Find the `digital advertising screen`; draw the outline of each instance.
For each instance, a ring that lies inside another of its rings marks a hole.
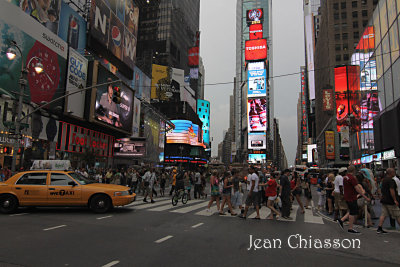
[[[317,144],[313,144],[311,145],[307,145],[307,162],[309,163],[314,162],[313,155],[314,154],[316,149],[317,149]]]
[[[142,157],[146,156],[146,150],[145,141],[132,141],[128,139],[117,139],[114,144],[114,156],[125,157]]]
[[[258,150],[262,149],[266,149],[266,134],[265,132],[261,132],[259,133],[249,133],[248,136],[248,149]]]
[[[258,39],[262,39],[263,37],[263,26],[260,22],[260,24],[253,24],[249,26],[249,39],[251,40]]]
[[[250,154],[249,153],[248,158],[249,163],[254,163],[254,164],[258,163],[262,163],[265,162],[266,158],[266,154]]]
[[[258,24],[262,23],[264,16],[262,7],[257,9],[247,10],[246,14],[246,18],[247,24]]]
[[[375,48],[375,38],[374,27],[372,26],[370,26],[366,28],[361,39],[356,47],[356,50],[361,50],[365,51],[374,50]]]
[[[210,143],[210,102],[205,100],[202,100],[198,99],[197,102],[197,113],[199,117],[203,124],[202,128],[203,134],[203,138],[204,144],[209,145]]]
[[[248,99],[248,131],[251,132],[262,131],[266,131],[267,129],[267,108],[266,99],[264,98],[260,98],[256,99]]]
[[[95,104],[95,119],[107,124],[124,130],[128,132],[132,132],[133,114],[133,108],[134,96],[133,92],[129,87],[122,83],[116,83],[114,84],[101,86],[97,86]],[[111,80],[119,80],[114,75],[99,64],[98,67],[98,74],[97,84],[105,83]],[[119,105],[113,101],[113,96],[118,87],[120,91],[121,102]]]
[[[261,70],[265,69],[265,65],[263,61],[259,62],[248,62],[247,65],[247,69],[248,71]]]
[[[175,125],[175,129],[167,133],[167,143],[172,144],[187,144],[195,146],[203,146],[201,132],[199,132],[199,126],[187,120],[171,120],[171,122]]]
[[[245,60],[248,61],[262,60],[267,58],[267,52],[268,48],[267,43],[267,39],[258,39],[256,40],[249,40],[245,41]]]
[[[377,90],[376,63],[376,59],[372,58],[371,57],[373,53],[372,52],[364,53],[357,53],[359,52],[352,54],[352,57],[351,61],[353,65],[357,65],[360,66],[360,89],[361,91],[370,90]]]
[[[266,90],[267,92],[266,85],[266,70],[265,69],[261,70],[247,71],[248,77],[248,97],[259,97],[266,96]]]
[[[160,65],[152,64],[152,74],[151,95],[151,99],[155,101],[177,102],[180,101],[180,94],[181,86],[184,87],[184,70]]]
[[[373,150],[374,148],[374,137],[373,130],[362,130],[359,134],[360,143],[361,145],[360,149],[367,150]]]
[[[372,92],[366,93],[364,92],[361,96],[361,102],[360,106],[361,110],[361,128],[364,129],[373,129],[373,119],[382,109],[382,107],[378,97],[378,92]]]

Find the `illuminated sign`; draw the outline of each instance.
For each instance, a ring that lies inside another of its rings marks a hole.
[[[202,128],[204,144],[209,145],[210,143],[210,102],[205,100],[199,100],[201,99],[197,100],[197,113],[199,117],[203,124]]]
[[[124,138],[126,139],[117,139],[114,145],[114,156],[127,157],[142,157],[146,156],[146,152],[145,141],[132,141],[128,138]]]
[[[250,154],[249,153],[248,158],[249,163],[262,163],[266,161],[266,155],[264,154]]]
[[[374,27],[372,26],[370,26],[366,28],[361,39],[358,44],[356,48],[356,50],[371,50],[375,49],[375,40]]]
[[[168,66],[165,66],[153,64],[152,67],[152,72],[151,95],[151,99],[157,101],[171,101],[176,102],[181,100],[180,97],[181,96],[180,92],[185,83],[184,80],[185,79],[184,70],[180,69],[172,68]]]
[[[253,24],[249,26],[249,39],[251,40],[258,39],[262,39],[263,37],[263,25],[261,24]]]
[[[264,62],[249,62],[248,65],[247,70],[250,71],[257,70],[261,70],[265,69],[265,67]]]
[[[266,131],[267,129],[267,107],[266,100],[265,98],[262,98],[258,99],[248,99],[248,132],[262,131]]]
[[[262,70],[248,71],[248,97],[257,97],[266,96],[266,70],[264,69]]]
[[[247,24],[257,24],[262,23],[263,19],[263,10],[264,9],[261,8],[257,9],[247,10],[246,14],[246,18]]]
[[[314,158],[313,156],[315,152],[316,154],[317,145],[315,144],[311,144],[313,145],[307,145],[307,155],[308,163],[315,162]]]
[[[361,128],[364,129],[373,129],[373,118],[378,115],[381,110],[382,110],[382,106],[378,97],[378,92],[373,92],[369,93],[363,92],[361,96],[361,102],[360,106],[361,110]]]
[[[260,132],[262,133],[249,133],[248,138],[248,149],[260,150],[261,149],[266,149],[266,133],[264,132]]]
[[[361,91],[368,90],[377,90],[377,86],[376,65],[376,61],[373,57],[372,59],[371,57],[373,53],[372,52],[364,53],[359,53],[357,52],[352,55],[351,61],[352,65],[356,65],[360,66],[360,89]]]
[[[262,60],[267,58],[267,39],[258,39],[256,40],[247,40],[245,43],[245,60],[248,61],[258,60]]]
[[[172,144],[188,144],[194,146],[200,146],[205,147],[205,146],[202,142],[202,134],[200,130],[199,132],[199,126],[187,120],[171,120],[171,122],[175,125],[175,129],[171,130],[173,131],[167,133],[167,143]]]
[[[333,93],[333,89],[323,89],[323,111],[332,111],[334,108],[334,100],[333,102],[334,97]]]
[[[199,64],[199,47],[190,47],[188,53],[188,62],[189,66],[198,66]]]
[[[300,67],[301,75],[301,121],[300,130],[302,138],[302,143],[306,143],[307,142],[308,132],[308,119],[307,106],[307,102],[308,98],[306,92],[306,86],[305,75],[306,69],[304,66]]]
[[[333,160],[335,159],[335,136],[334,131],[325,131],[325,151],[326,159]]]

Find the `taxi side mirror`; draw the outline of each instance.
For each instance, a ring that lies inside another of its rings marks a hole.
[[[68,185],[74,186],[73,187],[77,185],[74,181],[70,181],[69,183],[68,181]]]

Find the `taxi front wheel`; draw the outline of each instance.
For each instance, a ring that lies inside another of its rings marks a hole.
[[[92,211],[96,213],[104,213],[108,211],[111,207],[112,206],[111,201],[109,197],[105,195],[96,195],[91,198],[89,206]]]
[[[12,195],[2,195],[4,196],[0,196],[0,212],[5,213],[12,213],[16,211],[18,207],[18,201],[16,197]]]

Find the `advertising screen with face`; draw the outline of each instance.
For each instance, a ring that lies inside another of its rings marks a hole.
[[[261,8],[257,9],[247,10],[246,15],[246,20],[248,24],[257,24],[262,23],[264,15],[263,13],[263,9]]]
[[[117,83],[119,84],[115,84],[100,86],[98,86],[96,91],[95,108],[95,117],[96,119],[105,123],[124,130],[130,132],[132,131],[133,115],[133,103],[134,99],[133,91],[128,87],[121,83]],[[111,73],[102,66],[98,64],[98,77],[97,84],[105,83],[112,80],[117,80],[117,78]],[[120,92],[121,103],[118,104],[113,101],[113,96],[115,91],[119,90]]]
[[[249,133],[248,136],[248,149],[258,150],[262,149],[266,149],[266,133],[264,132],[260,133]]]
[[[126,139],[120,139],[122,140],[117,140],[114,144],[114,156],[127,157],[142,157],[146,156],[146,152],[145,141],[130,141],[129,139],[125,140]]]
[[[151,95],[151,99],[156,101],[175,102],[180,101],[180,88],[184,86],[184,71],[181,69],[177,69],[166,66],[159,65],[153,64],[152,67],[152,74]]]
[[[382,109],[382,107],[378,97],[378,93],[377,92],[373,92],[371,93],[363,93],[361,97],[361,102],[360,106],[361,110],[361,117],[362,129],[373,129],[373,119]]]
[[[248,97],[259,97],[266,96],[266,69],[262,70],[248,71]]]
[[[267,58],[267,48],[268,50],[267,44],[267,40],[265,39],[259,39],[255,40],[247,40],[245,43],[245,60],[248,61],[262,60]]]
[[[267,129],[267,103],[265,98],[262,98],[258,99],[248,99],[248,126],[249,132],[264,131],[268,130]]]
[[[175,125],[175,129],[167,133],[166,138],[167,136],[167,142],[165,143],[174,144],[187,144],[195,146],[201,146],[205,147],[203,143],[202,142],[201,133],[198,131],[200,130],[198,125],[194,124],[190,121],[186,120],[171,120],[171,122]]]

